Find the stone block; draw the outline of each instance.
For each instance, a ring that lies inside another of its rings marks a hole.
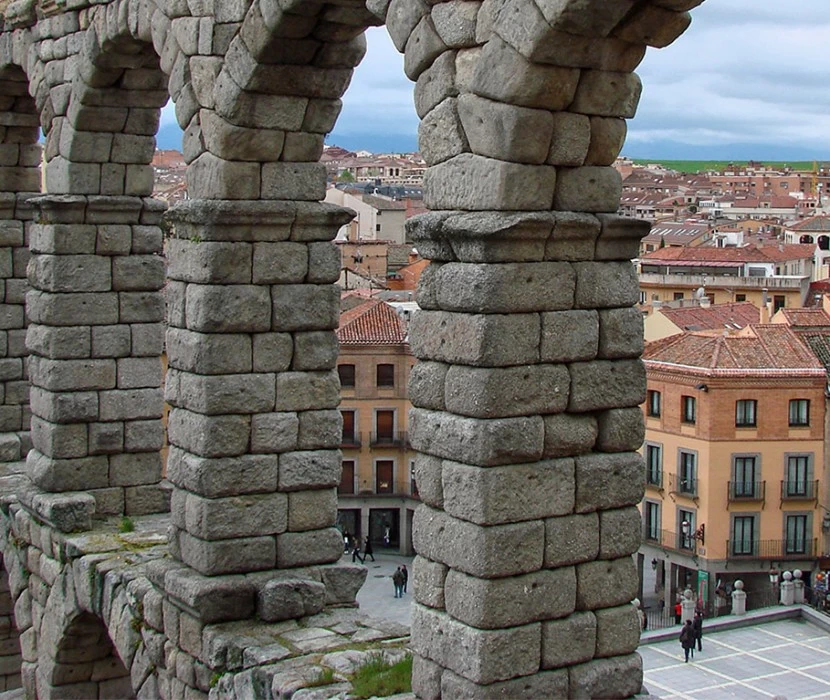
[[[444,609],[445,605],[445,584],[449,568],[444,565],[427,559],[422,556],[416,556],[412,565],[413,593],[416,601],[431,608]]]
[[[451,48],[462,48],[476,45],[476,25],[480,4],[468,2],[451,2],[435,6],[432,11],[432,17],[436,30],[444,44]]]
[[[30,229],[30,246],[32,253],[64,255],[81,255],[95,253],[96,227],[91,225],[73,224],[46,224],[34,223]]]
[[[588,561],[593,561],[598,555],[600,538],[599,531],[599,520],[595,512],[583,515],[573,515],[546,519],[545,526],[544,564],[548,568],[561,567]]]
[[[29,361],[29,374],[33,385],[51,391],[77,391],[111,389],[116,386],[116,365],[114,360],[54,360],[36,356],[32,356]]]
[[[502,698],[511,698],[511,700],[536,700],[540,698],[565,698],[568,693],[568,671],[564,669],[559,671],[545,672],[538,672],[532,675],[519,677],[514,679],[485,685],[478,685],[450,671],[444,671],[441,680],[441,691],[444,698],[474,698],[478,700],[496,700]]]
[[[171,279],[200,284],[252,284],[252,244],[242,242],[206,241],[185,240],[178,238],[171,238],[168,243],[167,253],[169,261],[167,276]]]
[[[587,116],[564,111],[552,113],[552,135],[546,161],[550,165],[575,167],[585,165],[590,151],[591,135],[591,129],[590,120]]]
[[[577,610],[593,610],[621,605],[631,602],[637,594],[638,577],[635,564],[630,556],[613,560],[599,560],[577,565]]]
[[[124,449],[129,452],[140,452],[161,450],[164,445],[164,427],[160,420],[148,420],[146,421],[129,421],[124,424],[123,431],[123,439]]]
[[[124,358],[117,360],[117,388],[122,389],[129,389],[159,387],[162,383],[162,364],[159,356],[149,358]]]
[[[612,559],[634,554],[638,549],[642,540],[642,521],[638,507],[632,506],[626,508],[601,511],[599,515],[600,519],[600,544],[599,557],[603,559]]]
[[[209,152],[205,152],[191,162],[187,172],[188,191],[193,199],[248,200],[258,200],[261,193],[260,164],[225,160]]]
[[[77,326],[59,327],[31,324],[26,331],[26,344],[31,352],[52,359],[73,359],[89,357],[91,348],[90,335],[90,328],[86,326]]]
[[[443,667],[417,654],[413,654],[412,673],[412,691],[425,700],[440,700],[442,693],[441,683],[444,670]]]
[[[132,235],[131,226],[124,224],[104,224],[97,226],[97,231],[95,247],[95,253],[99,256],[125,256],[129,254],[132,244]]]
[[[600,327],[599,318],[595,310],[574,310],[541,314],[542,327],[541,360],[545,362],[559,362],[563,363],[596,359],[599,339]]]
[[[627,131],[626,122],[622,118],[594,116],[590,118],[590,146],[585,161],[585,165],[600,166],[612,166],[623,146]]]
[[[591,660],[594,656],[596,646],[597,630],[597,622],[593,612],[580,612],[571,615],[564,619],[544,622],[542,626],[542,668],[548,669],[569,666]]]
[[[436,268],[434,275],[422,280],[419,293],[434,296],[439,309],[470,313],[510,314],[537,311],[553,311],[573,308],[576,276],[568,263],[546,262],[508,263],[495,265],[450,262]],[[523,281],[520,286],[514,283],[519,279]]]
[[[276,396],[276,382],[274,374],[201,375],[173,370],[169,370],[166,384],[166,398],[170,404],[205,415],[246,414],[269,412],[273,410]]]
[[[430,16],[424,16],[413,31],[407,43],[404,55],[404,72],[412,81],[416,81],[419,76],[432,65],[435,60],[448,49],[441,39]]]
[[[501,367],[534,364],[539,360],[540,319],[538,314],[468,314],[434,311],[420,311],[411,318],[410,339],[413,354],[419,359],[484,367]]]
[[[261,198],[266,199],[312,201],[317,202],[325,199],[326,175],[325,165],[318,163],[265,163],[262,168]],[[259,197],[249,197],[254,200]]]
[[[446,611],[456,620],[480,629],[496,629],[517,626],[539,621],[565,617],[575,611],[576,591],[576,576],[573,567],[564,567],[554,570],[543,570],[520,576],[495,579],[481,579],[452,570],[447,574],[445,591]]]
[[[320,529],[334,526],[337,518],[337,494],[335,489],[320,489],[288,493],[288,531],[297,532]]]
[[[119,300],[119,322],[124,323],[159,323],[165,319],[165,301],[163,295],[159,292],[121,292],[118,294]]]
[[[174,407],[170,412],[168,422],[168,433],[170,444],[175,445],[202,457],[228,457],[242,455],[247,452],[250,434],[250,417],[238,415],[230,416],[206,416]]]
[[[51,326],[107,325],[119,323],[119,299],[117,293],[90,293],[54,294],[31,289],[26,296],[27,311],[30,322]],[[4,328],[22,327],[22,309],[19,309],[21,315],[20,324],[13,324],[10,318],[2,324]]]
[[[577,273],[576,304],[577,308],[610,308],[631,307],[638,303],[639,288],[636,272],[629,261],[623,262],[583,262],[573,264]]]
[[[110,484],[116,486],[138,486],[158,483],[162,477],[162,466],[160,453],[115,454],[110,456]]]
[[[330,370],[335,367],[339,348],[337,337],[333,331],[312,331],[310,332],[301,332],[294,334],[294,352],[292,366],[292,370]]]
[[[421,73],[416,83],[414,98],[416,111],[420,119],[424,119],[431,110],[449,97],[455,97],[458,93],[455,83],[456,69],[455,71],[456,51],[447,51],[438,56],[430,67]]]
[[[98,392],[52,392],[36,387],[31,388],[31,406],[33,413],[48,421],[55,423],[69,423],[95,421],[98,416]]]
[[[448,515],[482,525],[490,525],[535,520],[548,517],[568,514],[573,510],[575,492],[573,459],[563,459],[527,464],[482,468],[444,461],[442,477],[444,509]]]
[[[295,284],[302,283],[308,274],[309,264],[308,246],[302,243],[286,242],[257,242],[253,248],[253,275],[252,279],[255,284]]]
[[[657,6],[638,7],[614,30],[614,35],[621,39],[632,43],[645,44],[652,47],[663,48],[669,45],[683,33],[689,26],[691,22],[691,15],[687,12],[674,11]]]
[[[204,285],[188,284],[186,294],[186,316],[189,330],[211,333],[247,333],[267,331],[271,329],[271,307],[270,290],[266,287],[243,285]]]
[[[550,212],[536,212],[516,213],[496,212],[455,213],[448,216],[436,226],[449,245],[453,254],[459,261],[473,263],[528,263],[539,262],[545,259],[545,244],[556,222],[557,214]],[[554,277],[562,268],[526,265],[512,268],[517,275],[535,270]],[[533,293],[541,293],[544,299],[557,299],[560,292],[553,292],[549,289],[540,290],[537,280]],[[496,276],[503,273],[503,268],[494,265],[485,269],[488,275]],[[420,251],[424,242],[415,229],[410,232]],[[519,299],[515,289],[509,292],[512,299]],[[509,290],[501,289],[499,293],[504,294]],[[429,230],[429,219],[420,219],[428,223]],[[529,276],[532,282],[536,275]],[[410,220],[416,224],[419,219]],[[567,286],[563,292],[567,294]]]
[[[444,399],[445,381],[449,366],[441,363],[424,361],[416,364],[410,371],[408,390],[410,400],[414,406],[435,410],[444,410],[445,406]]]
[[[642,659],[638,654],[634,653],[629,655],[595,660],[569,668],[570,683],[569,688],[570,696],[574,698],[592,698],[600,696],[610,698],[627,698],[639,693],[642,687],[643,672]]]
[[[161,356],[165,349],[164,343],[165,337],[165,326],[160,323],[150,323],[146,324],[133,324],[131,327],[131,355],[135,357],[156,357]]]
[[[557,210],[579,212],[614,212],[618,211],[622,187],[621,175],[612,167],[584,166],[575,168],[558,168],[556,190],[552,207]]]
[[[631,407],[641,405],[646,399],[646,380],[644,366],[640,360],[599,360],[592,362],[570,364],[571,386],[569,411],[576,412],[594,411],[622,407]]]
[[[272,537],[262,537],[240,538],[216,541],[207,541],[196,538],[180,530],[177,535],[182,561],[204,575],[211,576],[221,574],[246,573],[252,571],[274,569],[276,562],[276,540]]]
[[[130,255],[114,257],[112,261],[112,288],[118,291],[160,290],[165,284],[165,261],[160,255]]]
[[[457,366],[450,367],[446,375],[445,402],[447,410],[456,414],[478,418],[495,418],[533,414],[545,414],[563,412],[567,406],[570,382],[568,370],[564,365],[534,365],[512,368],[495,368],[491,369]]]
[[[260,494],[240,494],[223,498],[205,498],[189,492],[186,497],[185,514],[185,522],[188,533],[203,540],[220,540],[278,534],[286,531],[288,508],[288,497],[283,493]]]
[[[91,330],[91,357],[96,358],[119,358],[129,356],[131,352],[131,333],[129,325],[93,326]],[[154,385],[159,387],[159,382]]]
[[[333,563],[339,560],[343,553],[343,542],[341,533],[335,527],[305,532],[288,532],[277,536],[277,568],[289,568],[319,564]]]
[[[650,232],[650,226],[649,222],[611,214],[598,214],[597,217],[602,225],[602,230],[596,246],[596,260],[611,260],[624,261],[631,260],[639,255],[640,240]]]
[[[637,450],[641,447],[645,437],[645,429],[642,411],[640,407],[612,409],[598,414],[598,430],[597,449],[604,452],[624,452]]]
[[[294,343],[291,333],[263,333],[253,335],[253,369],[257,372],[283,372],[290,369],[294,351]]]
[[[245,373],[252,370],[252,343],[250,335],[234,334],[204,334],[178,328],[168,328],[166,345],[170,368],[193,372],[204,375]],[[258,368],[257,371],[275,371]]]
[[[270,581],[257,591],[257,616],[265,622],[278,622],[284,620],[297,619],[319,613],[325,605],[326,591],[324,584],[314,581],[297,578]]]
[[[576,467],[576,481],[577,485],[575,511],[583,513],[638,504],[643,497],[645,486],[645,470],[642,456],[637,452],[607,454],[599,453],[575,457]]]
[[[643,316],[639,309],[633,308],[604,309],[599,312],[599,357],[603,359],[634,358],[638,357],[642,354],[644,345],[643,334]]]
[[[327,372],[284,372],[277,375],[277,386],[276,411],[296,411],[317,410],[335,408],[339,403],[339,379],[337,374],[334,370]]]
[[[87,426],[81,423],[75,424],[64,424],[50,423],[36,416],[32,416],[31,425],[31,436],[34,448],[50,457],[68,459],[85,457],[88,453],[87,432]]]
[[[367,578],[368,571],[365,567],[351,564],[336,564],[334,565],[321,567],[320,571],[323,582],[326,588],[326,605],[333,605],[342,604],[349,605],[355,604],[357,594]]]
[[[533,109],[492,101],[473,94],[463,94],[458,99],[458,113],[471,151],[476,154],[504,161],[539,165],[545,163],[548,158],[553,130],[553,118],[549,110]],[[533,134],[535,138],[527,138],[527,134]]]
[[[99,418],[103,421],[127,420],[160,418],[163,410],[163,398],[161,388],[141,389],[101,391],[99,395]]]
[[[340,289],[333,285],[301,285],[284,284],[272,286],[273,317],[271,330],[283,332],[333,330],[339,325],[339,309]]]
[[[110,262],[107,258],[88,255],[42,255],[33,256],[28,267],[27,275],[29,283],[35,288],[49,292],[106,292],[112,289]]]
[[[416,510],[413,528],[413,537],[415,549],[421,556],[480,578],[495,578],[532,572],[542,568],[544,523],[537,521],[484,527],[454,518],[444,513],[423,505]]]
[[[414,472],[420,498],[425,503],[433,507],[443,509],[442,462],[440,458],[422,454],[416,454],[414,461]]]
[[[410,414],[410,439],[413,446],[418,451],[478,466],[491,466],[538,461],[543,449],[543,422],[541,416],[491,419],[474,419],[420,409],[413,409]]]
[[[419,142],[423,158],[428,165],[436,165],[462,153],[469,152],[470,148],[458,114],[457,100],[453,98],[448,98],[429,111],[422,120],[419,127]]]
[[[424,176],[424,203],[428,208],[436,210],[459,210],[476,211],[487,210],[510,211],[542,211],[551,209],[557,178],[557,170],[551,166],[516,164],[465,153],[430,168]]]
[[[298,414],[299,420],[299,435],[297,447],[301,450],[337,449],[342,441],[342,426],[343,422],[341,413],[337,410],[324,410],[322,411],[305,411]]]
[[[320,450],[316,451],[289,452],[279,456],[279,491],[302,491],[310,489],[320,489],[337,486],[340,480],[341,470],[341,453],[337,450]]]
[[[254,415],[251,420],[251,452],[261,454],[268,454],[294,451],[298,448],[299,432],[299,419],[297,413],[271,413]]]
[[[510,45],[494,36],[485,46],[478,59],[470,87],[472,92],[499,102],[553,111],[560,111],[568,108],[577,93],[577,85],[581,90],[580,70],[530,62]],[[586,113],[582,109],[573,111]]]
[[[429,13],[430,9],[424,0],[392,0],[388,5],[386,17],[386,22],[390,36],[399,52],[403,52],[410,36],[421,19]]]
[[[189,454],[172,445],[169,450],[167,465],[167,476],[170,481],[181,488],[207,498],[216,498],[262,492],[270,493],[276,490],[278,473],[278,460],[276,456],[268,455],[242,455],[232,458],[204,458]]]
[[[500,630],[485,630],[475,629],[453,619],[445,613],[413,603],[412,614],[412,646],[415,653],[432,660],[468,679],[479,684],[487,684],[538,672],[541,654],[541,627],[540,623]],[[459,654],[458,649],[465,649],[467,653]]]
[[[631,119],[635,114],[642,90],[642,84],[639,77],[634,73],[592,70],[582,71],[577,91],[569,110],[593,116],[616,117]]]
[[[597,626],[596,657],[602,657],[619,656],[634,653],[640,641],[641,621],[639,610],[630,603],[618,607],[599,610],[594,611]]]

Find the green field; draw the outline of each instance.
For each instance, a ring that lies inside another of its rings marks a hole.
[[[658,163],[669,169],[686,173],[694,173],[712,170],[721,170],[731,164],[736,165],[745,165],[748,161],[721,161],[693,160],[632,159],[636,165],[645,165]],[[813,161],[793,161],[789,162],[777,161],[759,161],[766,165],[775,168],[783,168],[787,166],[799,171],[812,171],[814,166]]]

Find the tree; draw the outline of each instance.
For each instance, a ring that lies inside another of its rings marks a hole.
[[[354,183],[355,179],[351,172],[347,170],[343,170],[338,176],[338,181],[341,182]]]

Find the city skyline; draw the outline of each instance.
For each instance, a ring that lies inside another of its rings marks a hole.
[[[629,122],[629,134],[622,154],[633,158],[674,159],[799,160],[830,159],[830,96],[817,89],[828,77],[820,47],[830,32],[830,7],[820,0],[794,0],[785,7],[767,0],[708,0],[692,11],[692,26],[669,48],[649,51],[637,71],[645,84],[637,116]],[[403,60],[382,27],[367,30],[369,49],[344,98],[344,111],[326,142],[353,150],[363,149],[375,152],[416,151],[418,121],[412,98],[413,85],[403,74]],[[170,104],[164,111],[158,138],[160,148],[180,148],[181,135]]]

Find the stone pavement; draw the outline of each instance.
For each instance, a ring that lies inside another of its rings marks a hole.
[[[804,620],[782,620],[760,625],[714,632],[707,635],[704,628],[703,651],[697,652],[693,662],[684,663],[682,650],[677,639],[641,646],[638,650],[643,659],[645,687],[654,695],[667,700],[695,700],[723,698],[779,698],[807,700],[830,697],[830,634]]]
[[[390,620],[409,626],[411,617],[412,585],[411,581],[413,557],[400,556],[396,553],[387,553],[382,550],[375,553],[375,563],[369,558],[365,563],[368,573],[366,581],[357,596],[361,611],[365,614]],[[401,564],[405,564],[410,573],[410,582],[406,594],[403,599],[395,599],[394,594],[394,588],[391,577],[397,567]],[[351,555],[344,555],[342,562],[351,562]]]

